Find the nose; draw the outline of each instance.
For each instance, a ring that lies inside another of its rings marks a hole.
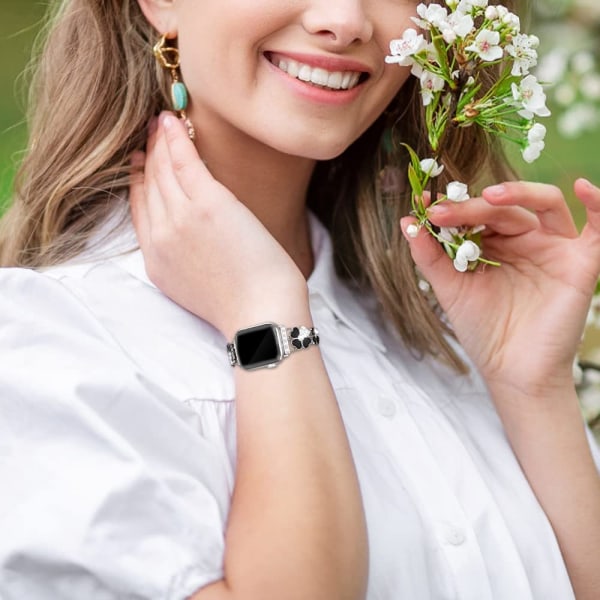
[[[320,36],[332,49],[348,47],[359,42],[366,43],[373,37],[373,24],[365,11],[364,0],[317,0],[311,3],[310,8],[304,13],[303,24],[305,30],[314,35]]]

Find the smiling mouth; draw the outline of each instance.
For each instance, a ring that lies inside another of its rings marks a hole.
[[[272,64],[291,77],[324,89],[328,89],[334,91],[346,91],[352,89],[364,81],[369,77],[368,73],[359,71],[330,71],[320,67],[314,67],[287,57],[281,57],[272,55],[268,53],[264,55]]]

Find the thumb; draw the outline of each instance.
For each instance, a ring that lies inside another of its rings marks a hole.
[[[403,217],[400,222],[402,231],[409,244],[411,255],[416,265],[425,278],[432,286],[441,305],[445,307],[444,299],[452,297],[459,279],[462,279],[461,274],[456,271],[451,260],[437,240],[424,228],[418,226],[416,220],[412,217]]]

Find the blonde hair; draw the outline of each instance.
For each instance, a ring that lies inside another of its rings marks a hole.
[[[63,0],[51,17],[31,87],[28,118],[30,133],[29,147],[16,179],[14,202],[0,223],[0,265],[38,268],[57,264],[76,258],[90,240],[93,232],[126,197],[130,176],[129,157],[134,150],[144,148],[148,119],[168,106],[163,75],[150,50],[157,35],[142,14],[136,0]],[[407,345],[420,355],[433,355],[462,373],[467,369],[448,341],[449,330],[438,310],[421,292],[407,245],[399,230],[399,219],[410,211],[410,195],[404,186],[407,157],[399,144],[383,143],[391,137],[408,143],[425,157],[427,150],[422,106],[415,78],[410,79],[382,116],[338,158],[317,164],[308,194],[308,204],[331,232],[338,274],[360,286],[373,289],[383,309]],[[474,127],[458,130],[445,156],[445,180],[482,181],[482,173],[501,179],[509,175],[502,153],[481,130]]]

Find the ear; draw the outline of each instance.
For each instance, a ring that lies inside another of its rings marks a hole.
[[[175,7],[175,0],[137,0],[141,10],[149,23],[161,34],[167,34],[168,38],[176,37],[178,28],[177,23]]]

